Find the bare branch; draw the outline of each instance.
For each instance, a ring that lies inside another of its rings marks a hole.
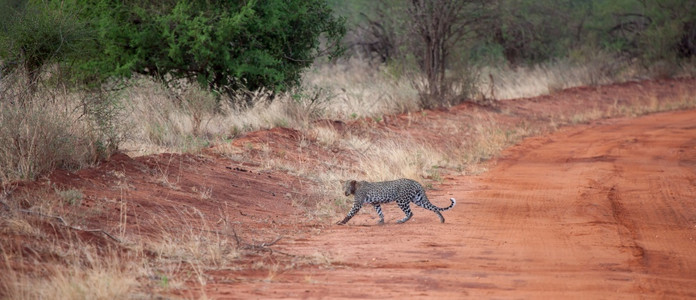
[[[107,232],[102,229],[85,229],[78,227],[72,226],[67,223],[64,218],[60,216],[50,215],[39,212],[28,210],[22,209],[18,209],[19,212],[27,214],[37,215],[44,218],[49,218],[54,219],[59,221],[61,225],[72,230],[87,232],[97,233],[101,233],[105,235],[109,238],[118,243],[122,244],[123,242],[119,239]]]
[[[453,90],[445,75],[452,49],[477,30],[476,25],[486,18],[485,8],[489,5],[484,1],[476,0],[462,0],[458,1],[440,0],[412,0],[408,11],[411,17],[412,32],[420,38],[422,44],[418,46],[422,52],[415,54],[419,59],[421,70],[425,78],[425,84],[419,84],[421,99],[421,103],[424,107],[443,106],[452,104],[455,97],[460,97]]]

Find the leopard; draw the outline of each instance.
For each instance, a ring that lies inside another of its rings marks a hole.
[[[381,205],[391,202],[395,202],[405,214],[404,218],[397,221],[399,224],[408,221],[413,215],[410,208],[410,202],[435,213],[439,218],[441,223],[445,222],[443,215],[439,212],[450,210],[455,206],[456,202],[455,198],[450,198],[451,204],[447,207],[441,208],[431,204],[427,197],[423,186],[418,182],[411,179],[402,178],[397,180],[377,182],[373,182],[349,180],[344,183],[344,192],[346,196],[354,195],[354,203],[352,208],[344,219],[336,223],[339,225],[344,225],[359,211],[364,204],[372,204],[376,211],[379,217],[378,225],[384,224],[384,216],[382,212]]]

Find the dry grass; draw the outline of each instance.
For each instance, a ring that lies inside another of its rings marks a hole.
[[[57,168],[78,169],[92,165],[99,160],[111,155],[123,137],[119,111],[112,94],[102,91],[71,91],[58,84],[54,86],[41,85],[34,91],[25,85],[20,72],[0,75],[0,185],[16,180],[32,180]]]
[[[71,97],[60,97],[48,105],[40,96],[36,96],[23,104],[16,102],[0,101],[0,183],[21,179],[33,179],[58,167],[77,169],[90,165],[96,161],[99,156],[98,143],[99,139],[90,120],[83,116],[79,100]]]
[[[245,132],[276,127],[287,127],[307,130],[312,127],[311,123],[318,119],[355,119],[365,117],[380,118],[384,115],[404,112],[418,109],[417,95],[407,80],[394,80],[383,71],[377,70],[360,61],[352,61],[346,64],[317,66],[306,74],[303,86],[289,92],[273,95],[266,91],[243,92],[232,98],[222,97],[216,105],[211,105],[215,97],[195,87],[187,87],[175,92],[166,88],[161,84],[145,78],[139,78],[133,81],[124,98],[130,131],[129,138],[123,145],[128,152],[137,155],[165,152],[193,152],[211,143],[220,143]]]
[[[374,67],[361,60],[354,59],[336,64],[325,64],[316,66],[304,76],[304,85],[325,89],[333,96],[326,110],[326,118],[342,119],[346,120],[366,117],[375,118],[388,114],[402,113],[419,109],[417,90],[411,84],[410,80],[402,76],[392,76],[386,67]]]
[[[195,102],[194,100],[188,101],[181,101],[177,98],[175,93],[167,89],[161,84],[145,78],[136,78],[126,90],[123,99],[127,118],[125,122],[129,129],[128,139],[121,146],[134,154],[147,154],[165,152],[183,152],[194,151],[200,148],[205,141],[195,136],[194,132],[201,134],[207,134],[205,127],[209,113],[204,111],[208,103],[203,103],[195,115],[189,108],[190,104]],[[198,99],[204,102],[211,98],[204,96],[194,96],[193,99]],[[182,94],[189,95],[195,94],[196,90],[190,92],[186,91]],[[196,118],[200,121],[198,124]]]
[[[653,96],[645,103],[638,105],[621,105],[615,106],[614,112],[608,117],[619,116],[623,116],[634,117],[653,113],[677,110],[692,109],[696,107],[696,92],[691,90],[679,92],[681,96],[677,99],[669,99],[669,101],[664,101],[659,99],[655,96]]]
[[[223,143],[245,132],[276,127],[290,127],[317,134],[331,142],[330,132],[317,132],[324,129],[314,129],[313,121],[320,119],[354,120],[365,117],[380,120],[386,115],[415,111],[420,109],[418,90],[412,86],[413,82],[404,76],[391,75],[388,67],[376,67],[359,60],[349,60],[334,64],[321,64],[315,66],[305,74],[302,87],[272,96],[266,91],[243,92],[233,98],[223,97],[216,102],[212,94],[191,86],[174,91],[146,78],[138,78],[127,91],[124,99],[130,127],[129,138],[123,145],[129,154],[141,155],[163,152],[195,152],[206,145]],[[625,80],[637,76],[634,68],[623,65],[607,55],[597,54],[594,61],[582,61],[563,59],[530,67],[506,68],[484,68],[475,72],[482,74],[473,86],[478,87],[477,98],[492,99],[507,99],[529,97],[552,93],[566,88],[585,85],[596,85]]]
[[[680,96],[675,99],[660,99],[655,95],[648,96],[648,99],[642,102],[624,104],[620,104],[616,101],[605,109],[601,109],[596,107],[577,112],[569,116],[558,116],[557,123],[572,125],[586,123],[596,120],[607,118],[622,117],[636,117],[648,114],[655,113],[678,110],[691,109],[696,108],[696,92],[689,90],[683,90],[678,93]]]
[[[317,126],[309,129],[308,131],[308,135],[314,138],[320,146],[330,148],[330,147],[338,145],[342,139],[341,134],[333,127],[321,126]]]
[[[93,250],[83,250],[84,253],[94,257],[91,265],[86,266],[82,265],[64,266],[55,265],[43,266],[47,275],[40,277],[33,277],[27,274],[11,270],[0,277],[2,282],[0,291],[4,290],[7,299],[121,299],[130,298],[136,294],[139,278],[145,275],[143,268],[137,264],[124,259],[99,257],[96,252],[88,253]],[[5,259],[8,264],[11,258],[6,256]]]
[[[7,299],[120,299],[130,297],[136,294],[143,278],[147,275],[148,271],[137,257],[124,257],[121,252],[112,248],[103,248],[84,241],[76,235],[76,231],[65,226],[46,224],[49,215],[27,214],[17,213],[3,216],[2,233],[7,239],[0,243],[0,271],[0,298]],[[14,238],[23,236],[26,240],[20,245],[14,242]],[[68,237],[64,240],[55,240],[56,234]],[[31,211],[41,212],[33,209]]]
[[[495,157],[504,149],[512,145],[517,143],[524,138],[538,133],[538,129],[531,128],[525,123],[515,126],[501,126],[494,121],[490,120],[479,120],[474,126],[474,132],[473,139],[462,149],[465,149],[462,162],[466,165],[471,165],[480,163]]]
[[[75,189],[67,189],[63,190],[49,187],[32,192],[13,195],[13,201],[6,201],[11,191],[6,187],[0,198],[0,233],[3,237],[0,246],[0,298],[7,299],[117,299],[131,297],[137,290],[139,279],[146,275],[146,269],[134,257],[125,257],[115,248],[97,246],[85,241],[76,233],[90,229],[83,224],[85,216],[97,211],[79,209],[75,201],[82,198],[82,193]],[[60,235],[65,239],[55,239]]]
[[[3,237],[0,243],[0,299],[120,299],[145,297],[149,298],[169,293],[173,290],[184,288],[186,283],[194,282],[202,286],[208,281],[206,271],[223,269],[237,270],[236,262],[244,252],[258,251],[246,243],[231,229],[232,225],[225,214],[212,218],[191,207],[175,208],[180,217],[173,219],[152,215],[156,223],[161,225],[152,233],[141,235],[139,228],[130,228],[126,232],[126,218],[122,217],[114,228],[124,228],[123,233],[116,235],[121,242],[102,244],[84,240],[76,233],[90,229],[79,222],[82,209],[74,207],[65,199],[79,193],[74,190],[49,189],[24,195],[14,195],[12,201],[6,201],[7,192],[0,199],[0,233]],[[105,242],[114,242],[105,237]],[[148,214],[145,210],[138,214]]]
[[[481,81],[478,86],[482,89],[478,92],[487,98],[500,100],[532,97],[549,94],[568,88],[580,86],[591,86],[625,81],[635,76],[635,71],[630,67],[607,55],[597,54],[592,61],[575,62],[569,59],[560,59],[550,62],[529,66],[521,66],[514,68],[505,67],[497,68],[482,68],[481,73]]]
[[[157,255],[156,260],[161,264],[166,264],[183,262],[197,269],[213,269],[228,268],[234,265],[233,262],[241,256],[241,252],[234,237],[235,233],[227,225],[221,230],[211,225],[208,217],[195,208],[191,207],[186,208],[176,208],[177,214],[180,216],[174,224],[168,219],[159,220],[160,225],[158,229],[159,237],[152,239],[146,243],[145,247]],[[223,220],[224,224],[228,224],[224,216],[219,216],[219,220]]]
[[[359,157],[357,167],[361,174],[360,178],[369,181],[379,181],[392,180],[396,178],[407,178],[418,180],[428,176],[431,169],[435,166],[441,165],[444,158],[442,153],[423,144],[405,139],[407,140],[395,140],[375,141],[362,153]]]
[[[498,155],[502,150],[526,137],[563,125],[582,123],[606,117],[643,115],[647,113],[696,107],[694,92],[683,91],[684,98],[667,100],[655,98],[633,105],[614,105],[605,109],[593,108],[551,118],[552,124],[532,125],[522,122],[517,125],[501,125],[487,115],[464,124],[454,124],[444,130],[453,136],[465,137],[435,146],[407,135],[341,132],[331,127],[319,126],[312,122],[323,118],[349,120],[366,117],[380,120],[383,115],[418,110],[418,96],[410,83],[356,61],[345,64],[319,66],[306,75],[305,88],[270,98],[264,91],[247,94],[250,103],[242,107],[219,103],[207,92],[192,88],[174,93],[156,82],[141,78],[123,92],[124,123],[129,130],[127,148],[137,154],[160,152],[194,152],[211,143],[221,143],[247,131],[282,126],[298,128],[306,135],[288,151],[311,151],[311,145],[349,155],[350,159],[326,159],[320,167],[301,161],[290,162],[274,155],[268,145],[250,145],[261,150],[263,168],[283,170],[312,181],[310,197],[288,199],[306,210],[307,221],[331,222],[348,211],[353,200],[343,195],[341,180],[353,179],[377,181],[406,177],[421,181],[426,186],[441,180],[443,172],[478,173],[482,171],[481,163]],[[236,270],[236,261],[255,245],[242,241],[226,215],[206,216],[194,207],[177,208],[180,219],[155,219],[159,226],[148,238],[134,234],[136,230],[128,227],[127,200],[121,199],[121,215],[115,229],[128,248],[126,256],[96,248],[75,238],[64,243],[57,241],[47,229],[62,228],[61,234],[70,236],[70,231],[35,215],[15,213],[23,209],[47,215],[59,215],[70,224],[79,225],[91,214],[99,215],[99,206],[90,211],[75,209],[83,199],[80,190],[49,187],[46,191],[19,199],[10,208],[0,196],[0,235],[38,241],[30,246],[37,256],[25,255],[9,238],[0,242],[0,297],[11,299],[118,299],[138,296],[153,297],[192,282],[206,285],[208,271],[223,269]],[[90,164],[96,155],[94,125],[80,115],[78,94],[66,92],[52,97],[51,105],[38,105],[35,100],[22,107],[5,101],[0,105],[0,181],[34,177],[56,166],[79,168]],[[573,86],[604,83],[615,79],[597,65],[580,66],[561,61],[531,68],[484,70],[492,74],[493,82],[483,82],[481,94],[489,98],[503,99],[534,96]],[[267,281],[274,281],[282,270],[302,265],[331,265],[332,258],[320,252],[307,257],[299,257],[286,267],[261,261],[255,267],[268,270]],[[168,164],[156,167],[162,186],[179,190],[178,174],[170,174]],[[237,159],[246,159],[245,151],[224,144],[216,149]],[[202,187],[196,191],[204,201],[212,196],[212,188]],[[57,258],[49,262],[38,260],[40,256]],[[324,199],[314,203],[311,197]]]
[[[180,89],[170,89],[148,78],[136,77],[118,96],[123,118],[118,120],[118,125],[124,129],[126,139],[119,144],[130,155],[142,155],[165,152],[196,152],[207,145],[224,143],[244,132],[281,126],[313,131],[325,143],[334,143],[332,133],[315,129],[312,122],[318,119],[333,119],[350,120],[366,117],[380,120],[385,115],[420,110],[417,90],[405,76],[393,76],[387,67],[376,67],[359,60],[350,60],[339,63],[317,65],[305,74],[303,86],[295,90],[273,96],[265,91],[244,92],[232,99],[224,97],[218,99],[214,95],[195,86],[182,85]],[[96,131],[91,121],[83,115],[80,105],[84,95],[73,92],[40,90],[37,99],[50,98],[49,105],[34,105],[45,101],[20,101],[30,103],[29,107],[21,109],[7,101],[3,102],[0,123],[0,147],[0,165],[5,166],[0,173],[0,180],[6,181],[12,178],[33,178],[59,165],[71,168],[82,168],[97,159],[103,133]],[[624,80],[630,76],[636,76],[632,69],[616,63],[608,55],[595,55],[596,60],[581,62],[565,59],[531,67],[486,69],[480,70],[479,95],[484,98],[506,99],[535,96],[574,86],[599,84]],[[10,95],[20,95],[21,86],[17,86]],[[30,145],[16,145],[19,141],[29,141]],[[7,133],[16,128],[21,135]],[[6,82],[4,86],[15,86]]]

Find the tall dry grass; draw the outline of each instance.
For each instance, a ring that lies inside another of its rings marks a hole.
[[[12,201],[8,201],[9,190],[4,189],[0,196],[0,235],[4,236],[0,241],[0,299],[119,299],[131,297],[135,294],[142,278],[147,276],[148,270],[142,263],[142,255],[129,255],[120,247],[99,246],[80,237],[79,232],[86,229],[82,221],[85,214],[94,213],[80,208],[78,204],[70,202],[61,191],[48,188],[28,193],[21,192],[21,195],[14,195]]]
[[[205,286],[207,278],[205,271],[224,269],[237,269],[236,260],[246,251],[252,252],[232,228],[232,224],[224,214],[214,217],[205,215],[193,207],[173,208],[180,217],[174,220],[151,211],[139,211],[138,214],[150,214],[156,228],[148,228],[147,233],[141,233],[138,222],[126,230],[126,218],[120,218],[118,223],[101,229],[112,234],[120,240],[116,242],[105,236],[102,241],[98,236],[80,235],[81,232],[93,229],[80,221],[80,216],[96,212],[86,211],[84,207],[69,203],[62,191],[48,188],[40,192],[15,195],[8,201],[8,193],[0,194],[0,235],[5,236],[0,241],[0,299],[104,299],[159,298],[192,282]],[[223,220],[223,226],[218,225]]]
[[[118,121],[127,131],[127,142],[121,145],[136,153],[171,152],[191,152],[212,143],[221,143],[247,131],[282,126],[297,128],[306,135],[297,145],[296,151],[308,151],[310,144],[350,156],[348,160],[337,159],[324,161],[320,173],[316,166],[270,158],[262,163],[262,167],[280,169],[311,180],[312,197],[323,199],[315,203],[306,198],[289,199],[305,209],[308,221],[329,222],[346,213],[352,200],[342,194],[341,181],[351,179],[378,181],[405,177],[415,179],[427,185],[440,181],[444,172],[477,173],[482,171],[481,163],[496,156],[505,148],[527,136],[538,134],[541,130],[523,123],[516,125],[501,125],[488,115],[464,124],[450,124],[444,131],[457,138],[439,145],[397,134],[377,134],[373,131],[355,132],[338,132],[335,128],[317,125],[312,121],[325,118],[347,120],[362,118],[382,119],[384,115],[419,110],[418,94],[406,79],[399,79],[383,69],[374,69],[358,60],[340,64],[318,66],[307,74],[304,88],[273,96],[263,91],[245,92],[243,101],[220,99],[206,91],[191,87],[174,91],[151,79],[137,78],[117,97],[123,113]],[[6,239],[0,242],[0,297],[12,299],[116,299],[136,297],[153,297],[192,282],[205,286],[208,270],[237,269],[236,260],[243,255],[244,248],[226,216],[205,216],[194,208],[182,208],[177,211],[184,222],[161,218],[156,232],[145,238],[127,231],[126,213],[112,229],[127,243],[129,256],[107,252],[75,239],[65,243],[51,242],[48,230],[57,227],[34,215],[7,212],[4,196],[0,194],[0,233],[7,236],[23,236],[43,243],[41,250],[58,260],[39,263],[35,257],[25,256]],[[0,105],[0,180],[5,181],[17,178],[33,178],[55,167],[77,168],[89,165],[95,161],[109,126],[100,126],[84,107],[85,95],[78,92],[65,91],[41,91],[27,100],[3,100]],[[493,93],[482,81],[480,94],[490,98],[504,99],[535,96],[578,85],[599,84],[617,79],[597,66],[586,66],[558,61],[546,65],[530,68],[487,70],[493,73]],[[71,224],[82,224],[85,212],[77,206],[82,196],[78,190],[49,190],[54,196],[43,196],[17,202],[8,210],[16,212],[21,208],[47,215],[60,215]],[[573,124],[600,118],[623,115],[633,116],[658,111],[696,107],[696,97],[687,96],[670,102],[652,100],[637,106],[617,105],[605,110],[591,110],[556,118],[556,123]],[[330,263],[330,259],[320,254],[309,262]],[[281,269],[276,266],[267,266],[270,280]],[[44,273],[28,272],[26,266],[46,269]],[[168,178],[165,170],[161,170],[163,178]],[[223,224],[210,224],[213,219]]]
[[[123,144],[123,148],[131,154],[140,155],[163,152],[195,152],[213,143],[221,143],[246,132],[277,127],[307,128],[313,120],[323,117],[327,97],[322,90],[298,90],[274,95],[264,90],[242,92],[237,96],[217,96],[196,86],[187,86],[181,90],[174,91],[148,78],[138,78],[132,82],[125,98],[126,121],[130,128],[129,137]]]
[[[316,65],[304,75],[303,82],[306,86],[317,87],[328,90],[333,96],[326,110],[326,118],[330,118],[346,120],[365,117],[374,118],[387,114],[394,114],[417,110],[420,108],[417,88],[412,86],[412,82],[405,76],[396,76],[385,66],[375,66],[357,58],[333,64],[322,64]]]
[[[304,75],[302,86],[287,92],[272,95],[266,91],[245,91],[236,96],[216,96],[192,85],[178,90],[170,89],[147,78],[136,78],[127,90],[124,98],[130,129],[130,139],[124,143],[124,148],[132,154],[139,155],[161,152],[194,152],[205,146],[224,142],[245,132],[276,127],[290,127],[306,131],[312,128],[312,122],[319,119],[352,120],[363,118],[381,119],[386,115],[416,111],[421,109],[420,99],[413,80],[404,75],[395,74],[388,66],[375,66],[358,59],[351,59],[340,62],[317,64]],[[620,61],[615,62],[611,56],[597,54],[592,61],[564,59],[529,67],[471,68],[470,72],[476,73],[477,82],[471,84],[473,100],[488,99],[509,99],[535,96],[552,93],[566,88],[585,85],[596,85],[625,80],[637,76],[633,68],[629,68]]]
[[[81,250],[92,257],[92,263],[87,265],[79,264],[68,266],[45,264],[41,266],[45,270],[46,276],[35,276],[10,269],[1,275],[0,294],[8,299],[26,300],[33,299],[123,299],[130,298],[137,294],[138,283],[145,274],[144,269],[138,264],[128,260],[110,257],[102,257],[100,253],[92,250]],[[5,260],[16,259],[5,255]]]
[[[626,62],[611,55],[600,52],[595,52],[590,59],[559,59],[530,66],[525,65],[514,67],[507,66],[495,67],[484,67],[479,70],[480,74],[479,93],[489,99],[501,100],[532,97],[553,93],[568,88],[582,86],[593,86],[626,81],[637,76],[637,69]]]
[[[32,180],[56,168],[77,169],[94,164],[99,160],[109,156],[116,148],[122,136],[118,123],[116,110],[108,95],[98,93],[74,92],[63,89],[41,87],[34,92],[14,79],[19,75],[11,74],[0,79],[0,145],[0,184],[18,180]]]
[[[7,167],[0,169],[0,180],[8,181],[12,178],[33,178],[56,167],[79,168],[98,160],[99,152],[112,152],[114,144],[133,156],[165,152],[195,152],[204,147],[225,142],[245,132],[281,126],[295,128],[306,131],[312,128],[312,122],[319,119],[351,120],[365,117],[380,120],[386,115],[420,110],[418,90],[407,76],[397,74],[387,66],[374,66],[355,58],[337,63],[318,64],[305,74],[302,86],[287,92],[273,95],[265,91],[247,91],[232,97],[215,95],[198,87],[182,85],[174,90],[148,78],[138,77],[132,80],[112,99],[121,110],[121,114],[116,122],[102,126],[98,122],[102,117],[97,114],[86,115],[84,105],[88,96],[83,92],[44,87],[29,99],[20,99],[27,94],[17,92],[27,88],[10,79],[17,76],[5,76],[1,85],[4,89],[0,124],[0,163]],[[635,69],[602,53],[593,56],[593,60],[564,59],[529,67],[472,68],[471,72],[479,73],[474,99],[507,99],[537,96],[580,85],[594,85],[626,80],[637,76]],[[115,133],[117,127],[126,129]],[[98,113],[102,108],[90,110]]]
[[[213,143],[223,142],[245,132],[276,127],[286,127],[308,129],[313,121],[320,119],[334,119],[349,120],[366,117],[379,118],[386,114],[401,113],[418,109],[417,93],[406,79],[395,80],[382,69],[376,69],[361,61],[352,60],[343,64],[320,64],[305,74],[302,86],[281,94],[272,94],[263,90],[242,92],[237,96],[221,96],[217,99],[210,93],[194,86],[188,86],[182,90],[174,91],[148,78],[137,78],[127,90],[124,98],[130,138],[123,144],[125,149],[137,155],[141,155],[159,152],[190,152]]]

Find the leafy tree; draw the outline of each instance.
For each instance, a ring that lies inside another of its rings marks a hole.
[[[30,5],[23,1],[12,1],[5,4],[3,13],[6,18],[1,25],[4,29],[0,35],[0,58],[3,62],[3,74],[16,69],[23,69],[31,92],[35,90],[41,76],[43,67],[50,63],[57,63],[68,61],[82,49],[85,42],[89,40],[90,32],[84,23],[79,21],[76,15],[68,10],[64,10],[50,4],[40,3],[30,3]]]
[[[607,49],[613,50],[629,58],[639,58],[646,65],[650,65],[656,62],[676,62],[680,56],[685,57],[693,56],[696,52],[696,2],[683,0],[621,0],[617,1],[601,0],[594,0],[595,11],[588,25],[589,30],[594,33],[598,43]]]
[[[486,25],[481,27],[480,37],[483,41],[502,47],[502,53],[507,61],[514,65],[528,63],[535,63],[561,56],[567,55],[570,49],[581,46],[586,41],[586,23],[592,12],[592,0],[566,0],[562,1],[540,0],[495,0],[493,4],[492,16]]]
[[[339,42],[345,31],[343,19],[334,17],[330,8],[321,0],[197,0],[193,1],[173,0],[166,1],[104,0],[75,0],[73,4],[82,11],[82,17],[94,27],[98,35],[94,52],[82,66],[84,71],[97,70],[92,75],[97,77],[126,76],[136,73],[159,77],[166,82],[189,80],[219,91],[232,92],[241,88],[255,89],[266,88],[276,91],[284,90],[298,83],[302,71],[321,55],[337,56],[342,51]]]
[[[461,43],[467,40],[473,39],[476,26],[487,16],[486,1],[474,0],[460,1],[438,0],[412,0],[408,10],[414,35],[419,38],[415,41],[414,54],[418,60],[418,64],[426,80],[425,85],[421,92],[421,102],[424,107],[430,107],[447,105],[452,103],[458,95],[453,95],[452,81],[447,76],[447,68],[452,66],[453,54],[462,47]]]
[[[648,61],[673,60],[680,54],[685,55],[693,55],[694,47],[694,26],[696,23],[696,2],[692,1],[676,0],[653,0],[651,1],[641,1],[644,6],[646,17],[651,21],[647,27],[640,35],[638,42],[638,46],[644,50],[640,52],[641,56]]]

